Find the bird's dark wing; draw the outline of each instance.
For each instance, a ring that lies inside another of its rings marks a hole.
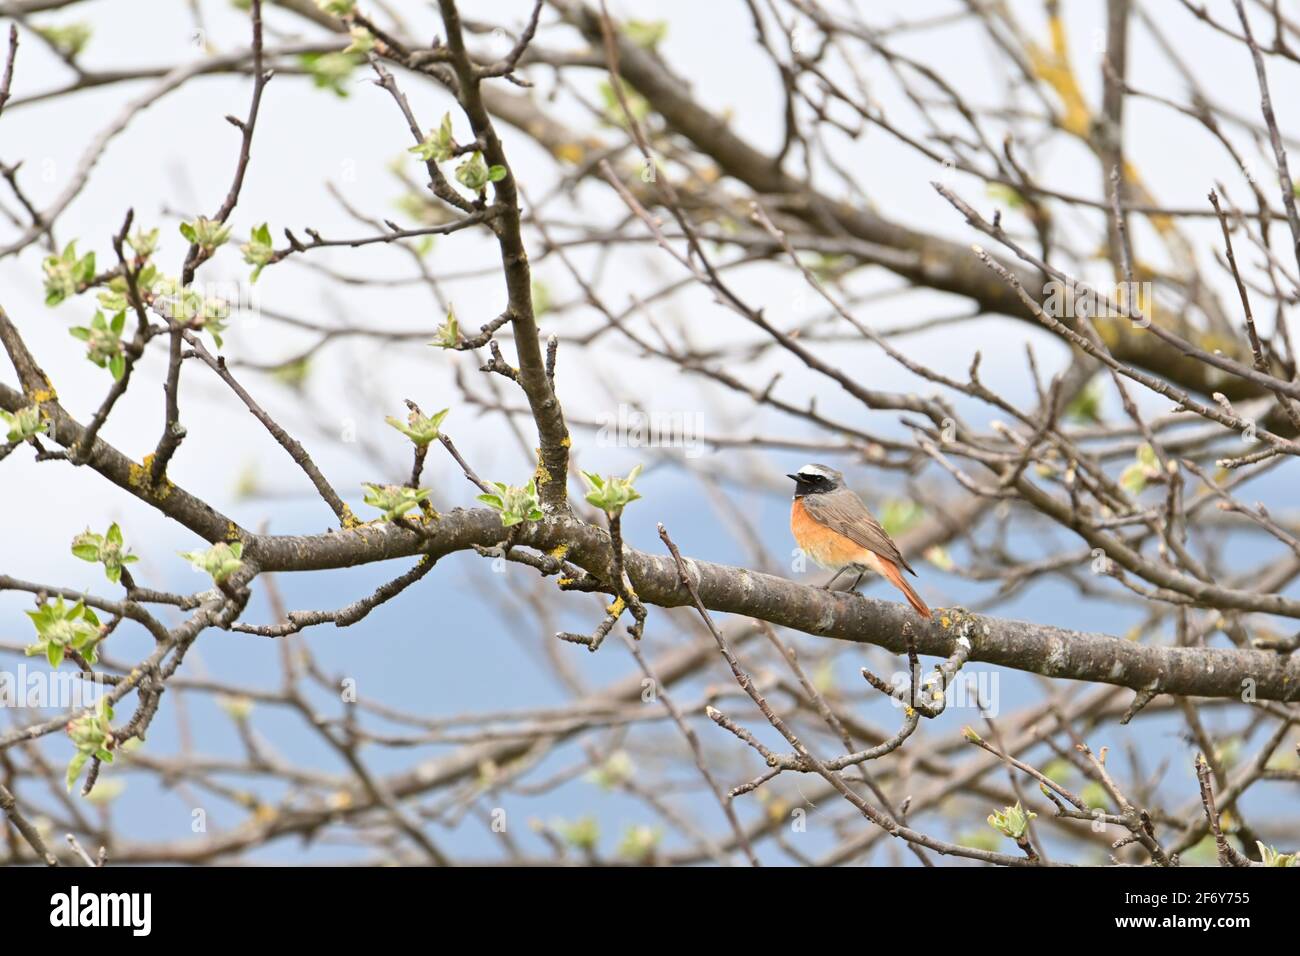
[[[810,517],[861,546],[915,574],[895,543],[854,492],[844,487],[834,492],[806,495],[801,499]]]

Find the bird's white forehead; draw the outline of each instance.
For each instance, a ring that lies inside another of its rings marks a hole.
[[[822,476],[828,479],[835,479],[835,473],[827,467],[816,464],[806,464],[799,468],[797,474]]]

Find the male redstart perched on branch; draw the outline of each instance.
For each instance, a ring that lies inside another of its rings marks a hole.
[[[824,465],[807,464],[788,477],[797,482],[791,510],[791,529],[796,542],[806,555],[822,567],[836,572],[824,587],[828,588],[846,571],[857,572],[854,589],[868,570],[878,573],[899,589],[919,615],[928,620],[933,613],[904,578],[900,569],[916,575],[895,543],[873,516],[857,494],[845,486],[840,472]]]

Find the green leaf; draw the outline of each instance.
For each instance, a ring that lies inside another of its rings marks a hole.
[[[373,50],[376,42],[374,35],[363,26],[355,25],[349,28],[351,41],[343,52],[347,54],[366,54]]]
[[[215,583],[219,583],[227,578],[242,566],[242,542],[219,542],[204,551],[194,551],[181,554],[195,569],[209,574]]]
[[[1100,423],[1102,419],[1102,404],[1104,393],[1104,386],[1103,379],[1099,376],[1092,379],[1088,384],[1067,406],[1065,413],[1066,418],[1076,422],[1089,423]]]
[[[522,487],[510,486],[500,482],[492,482],[493,486],[498,489],[498,494],[485,494],[477,496],[477,499],[499,513],[503,527],[511,527],[524,521],[538,521],[544,517],[537,494],[535,481],[531,480]]]
[[[1120,485],[1131,494],[1139,494],[1144,490],[1149,481],[1161,477],[1163,473],[1157,456],[1150,444],[1144,442],[1137,449],[1134,463],[1125,468],[1120,477]]]
[[[985,830],[979,830],[971,832],[964,832],[958,835],[957,842],[963,846],[978,850],[995,851],[1000,847],[1000,841],[996,835]]]
[[[1013,806],[1009,806],[988,816],[987,820],[990,826],[1004,835],[1018,841],[1024,837],[1030,820],[1034,819],[1038,815],[1030,811],[1025,811],[1019,801]]]
[[[552,297],[548,285],[542,281],[535,278],[532,283],[531,295],[534,315],[538,320],[551,311],[552,305]]]
[[[458,321],[453,308],[449,307],[446,319],[435,331],[434,338],[428,345],[443,348],[454,348],[460,343],[460,335]]]
[[[1288,868],[1300,866],[1300,853],[1286,854],[1279,852],[1276,848],[1266,845],[1260,841],[1256,841],[1262,865],[1266,867],[1273,867]]]
[[[37,631],[38,641],[26,648],[27,655],[44,654],[51,665],[57,668],[65,658],[67,649],[81,649],[94,646],[101,637],[99,618],[81,600],[69,607],[61,596],[51,602],[47,601],[36,611],[27,613]]]
[[[626,127],[626,114],[612,85],[607,81],[602,81],[599,90],[605,108],[602,118],[606,125],[621,128]],[[623,92],[630,114],[639,122],[645,120],[651,112],[649,101],[643,96],[624,84]]]
[[[226,242],[231,234],[231,227],[221,222],[200,217],[191,222],[184,222],[180,224],[180,230],[183,236],[206,252],[211,252]]]
[[[408,486],[382,485],[363,483],[366,493],[363,500],[366,504],[379,509],[383,512],[382,519],[390,521],[407,513],[429,497],[432,489],[422,488],[416,489]]]
[[[609,755],[605,762],[586,774],[584,779],[607,791],[614,791],[635,776],[636,768],[634,762],[625,750],[617,750]]]
[[[54,306],[72,296],[80,293],[95,277],[95,254],[91,252],[80,258],[76,253],[76,241],[73,240],[66,246],[61,254],[45,258],[42,262],[42,269],[45,275],[44,284],[46,306]]]
[[[622,31],[632,43],[645,49],[652,50],[666,37],[668,30],[668,23],[662,20],[652,21],[634,19],[625,22],[622,27]]]
[[[999,183],[990,183],[986,188],[987,196],[1005,204],[1008,208],[1017,209],[1023,207],[1025,203],[1022,195],[1012,187]]]
[[[253,229],[249,242],[244,244],[240,247],[245,263],[255,266],[251,276],[250,281],[255,283],[263,268],[277,260],[268,223],[263,223]]]
[[[639,464],[632,469],[627,478],[612,476],[602,477],[596,474],[584,471],[580,473],[588,487],[586,499],[592,505],[605,511],[611,518],[620,514],[625,506],[642,497],[633,486],[643,467]]]
[[[91,562],[98,562],[100,550],[97,545],[89,544],[74,544],[72,548],[73,555],[83,560]]]
[[[66,789],[70,792],[80,775],[82,770],[89,759],[90,754],[84,752],[78,751],[71,759],[68,765],[66,773]]]
[[[890,499],[885,502],[881,509],[881,525],[891,537],[897,538],[912,528],[924,518],[925,512],[924,508],[916,502],[909,499]]]
[[[943,546],[935,545],[925,550],[924,557],[933,565],[943,571],[951,572],[955,567],[955,563],[947,550]]]
[[[641,825],[627,827],[618,849],[618,853],[625,858],[639,862],[646,861],[652,857],[663,835],[662,828]]]
[[[480,152],[475,151],[457,167],[455,177],[458,182],[475,192],[481,193],[491,180],[491,173]]]
[[[599,823],[595,817],[589,815],[572,822],[559,820],[552,823],[552,828],[566,841],[575,848],[587,852],[595,850],[599,840]]]
[[[6,437],[7,442],[25,441],[35,436],[46,432],[47,424],[43,419],[39,405],[33,404],[13,413],[0,409],[0,419],[9,425]]]
[[[85,796],[86,801],[97,806],[106,806],[122,795],[126,787],[126,782],[119,778],[106,779],[101,777],[92,791]]]
[[[130,554],[125,550],[123,536],[119,526],[114,522],[109,528],[106,534],[102,536],[87,530],[73,539],[71,550],[74,555],[83,560],[104,563],[106,577],[113,583],[120,582],[124,565],[138,560],[137,556]],[[92,610],[85,609],[82,613],[84,619],[99,623]]]
[[[426,447],[440,437],[440,425],[449,412],[449,408],[440,411],[429,417],[413,410],[409,413],[407,422],[403,423],[397,418],[390,416],[386,417],[385,421],[406,436],[418,447]]]
[[[316,88],[329,90],[342,99],[349,95],[347,83],[356,67],[364,60],[356,54],[339,51],[324,53],[310,53],[301,55],[298,60],[312,79]]]
[[[66,779],[69,790],[78,777],[83,766],[92,757],[111,764],[114,756],[112,751],[115,743],[112,727],[113,710],[106,697],[101,697],[93,711],[75,718],[67,724],[67,733],[77,750],[68,766]]]
[[[300,358],[287,361],[273,368],[270,372],[278,382],[292,389],[302,391],[313,369],[310,357],[305,356]]]
[[[236,721],[246,720],[252,715],[255,705],[254,701],[250,697],[243,695],[218,694],[215,701],[227,715]]]
[[[1092,809],[1108,810],[1110,806],[1109,796],[1104,786],[1098,782],[1092,781],[1085,785],[1080,792],[1079,797],[1085,805]]]
[[[83,52],[92,35],[92,27],[84,21],[54,26],[39,26],[34,29],[62,56],[74,58]]]
[[[1138,464],[1133,464],[1126,467],[1121,474],[1119,481],[1120,485],[1131,494],[1139,494],[1146,488],[1146,478],[1143,467]]]
[[[430,130],[427,137],[417,146],[411,147],[408,151],[416,155],[426,162],[432,161],[441,163],[450,160],[455,153],[457,146],[453,137],[450,113],[445,113],[438,130]]]
[[[160,230],[156,228],[148,232],[141,228],[126,240],[139,259],[147,259],[156,251],[160,237]]]

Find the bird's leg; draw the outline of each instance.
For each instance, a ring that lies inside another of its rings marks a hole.
[[[849,569],[847,565],[839,569],[826,584],[822,585],[822,589],[830,590],[832,585],[845,571]]]
[[[866,571],[859,571],[855,579],[853,584],[849,590],[852,591],[856,590],[865,575]]]

